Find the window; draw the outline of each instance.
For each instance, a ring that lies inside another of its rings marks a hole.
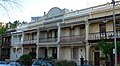
[[[105,40],[106,36],[106,23],[101,23],[99,24],[100,32],[100,38],[104,38]]]
[[[58,35],[58,32],[56,28],[54,31],[55,31],[55,37],[59,36]]]
[[[19,35],[18,37],[19,43],[21,41],[22,35]]]
[[[32,40],[36,40],[37,38],[37,33],[35,32],[36,33],[32,33]]]
[[[116,31],[120,31],[120,20],[117,20],[116,23]]]
[[[47,38],[47,32],[45,31],[41,31],[40,34],[40,38]]]
[[[48,38],[51,38],[52,36],[52,30],[51,30],[48,32],[49,34]]]
[[[84,35],[85,33],[85,25],[80,25],[80,35]]]
[[[78,59],[78,48],[73,48],[73,59]]]
[[[7,39],[3,38],[3,42],[5,42],[5,40]]]
[[[100,23],[100,33],[105,33],[106,31],[106,24],[104,23]]]

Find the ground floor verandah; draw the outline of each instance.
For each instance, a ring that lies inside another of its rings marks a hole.
[[[32,54],[34,59],[37,58],[35,59],[42,58],[51,58],[61,60],[71,60],[77,62],[79,65],[81,61],[80,57],[81,58],[84,58],[84,62],[85,60],[89,62],[88,63],[92,64],[99,65],[100,62],[98,58],[100,57],[101,53],[98,48],[97,48],[93,45],[86,45],[88,46],[84,45],[80,45],[76,44],[78,45],[54,45],[50,46],[48,45],[36,46],[38,45],[32,46],[22,46],[24,45],[17,46],[13,46],[11,47],[10,56],[10,60],[16,60],[20,58],[20,56],[22,56],[24,54],[30,54],[30,53]]]

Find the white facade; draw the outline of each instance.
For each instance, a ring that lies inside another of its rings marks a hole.
[[[94,57],[95,52],[100,52],[94,48],[94,44],[89,43],[88,40],[92,39],[90,33],[99,31],[99,27],[98,26],[97,21],[90,22],[95,18],[100,17],[106,16],[104,14],[109,7],[111,7],[111,4],[109,3],[106,4],[81,10],[78,10],[70,12],[67,10],[66,9],[62,9],[55,7],[51,9],[50,10],[48,13],[41,17],[41,19],[35,22],[30,23],[19,26],[15,29],[23,32],[21,33],[16,33],[18,32],[12,34],[12,41],[11,46],[14,48],[11,48],[11,55],[11,59],[16,59],[23,54],[29,53],[32,49],[36,49],[36,56],[37,60],[39,57],[53,57],[60,60],[66,59],[67,60],[73,60],[77,62],[80,62],[80,59],[81,57],[88,61],[94,61]],[[18,57],[14,58],[16,54],[13,53],[17,53],[12,51],[15,47],[16,49],[16,52],[18,48],[20,48],[21,52]],[[116,6],[116,10],[118,10],[120,9],[120,5],[119,4]],[[32,44],[31,45],[35,44],[37,46],[25,46],[28,44]],[[119,14],[119,11],[116,11],[116,14]],[[107,13],[108,16],[111,15],[111,11],[108,15]],[[27,39],[28,41],[28,43],[25,40]],[[28,39],[26,38],[28,37],[31,39]],[[29,43],[32,41],[34,43]],[[94,23],[92,22],[97,22],[95,23],[93,24]],[[101,12],[102,14],[102,15],[100,14]],[[92,27],[92,24],[94,25]],[[28,35],[29,35],[31,36],[27,36]],[[99,19],[98,21],[100,21]],[[17,34],[19,35],[16,35]]]

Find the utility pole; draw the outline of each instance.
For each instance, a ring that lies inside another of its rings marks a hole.
[[[115,2],[116,1],[112,0],[113,8],[113,24],[114,36],[114,44],[115,56],[115,66],[117,66],[117,52],[116,39],[116,29],[115,16]]]

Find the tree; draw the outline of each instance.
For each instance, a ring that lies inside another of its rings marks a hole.
[[[4,34],[6,30],[5,26],[4,28],[3,26],[0,30],[0,45],[2,41],[2,34]]]
[[[31,61],[32,59],[30,55],[29,54],[25,54],[21,56],[21,57],[17,60],[22,63],[26,66],[30,66],[31,65]]]
[[[4,34],[6,30],[5,26],[4,28],[3,26],[0,30],[0,34]]]
[[[98,46],[102,52],[105,56],[106,64],[107,66],[108,57],[110,57],[110,61],[114,60],[113,59],[113,54],[114,42],[106,42],[106,41],[102,39],[98,44]],[[120,48],[119,50],[120,46],[120,42],[115,43],[117,44],[117,53],[120,53]]]
[[[11,22],[7,23],[6,28],[15,28],[19,25],[23,23],[18,20],[17,20],[12,23]]]
[[[21,24],[19,20],[17,20],[13,22],[11,26],[12,28],[16,28],[19,24]]]

